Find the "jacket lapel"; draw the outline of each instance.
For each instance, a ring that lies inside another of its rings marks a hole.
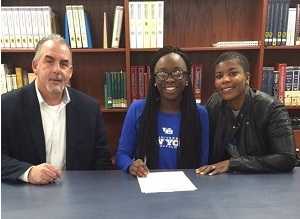
[[[80,126],[79,118],[79,114],[77,111],[76,103],[76,99],[74,95],[73,94],[72,89],[68,88],[68,91],[70,96],[71,102],[67,104],[66,109],[66,169],[72,169],[74,160],[75,159],[71,157],[73,153],[73,150],[76,150],[75,145],[76,145],[76,141],[78,137],[80,134],[78,130]]]
[[[34,82],[29,85],[29,86],[25,88],[24,95],[24,100],[23,98],[24,104],[25,121],[28,124],[32,138],[33,142],[33,147],[35,147],[37,151],[38,158],[38,160],[39,158],[41,163],[46,162],[45,142],[44,138],[44,134],[42,122],[40,109],[36,92],[35,88],[35,84]]]

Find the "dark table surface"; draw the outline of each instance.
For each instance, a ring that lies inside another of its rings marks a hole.
[[[300,219],[300,168],[296,168],[292,173],[280,174],[227,174],[215,176],[196,176],[193,170],[184,171],[198,189],[197,191],[167,193],[141,194],[137,179],[120,171],[65,171],[62,182],[43,186],[37,186],[26,184],[14,184],[2,183],[1,193],[2,209],[1,215],[3,219],[17,218],[50,219],[71,218],[75,219],[104,218],[114,219],[141,218],[187,219],[192,218],[232,219],[236,218],[241,219],[265,219],[269,218],[288,219]]]

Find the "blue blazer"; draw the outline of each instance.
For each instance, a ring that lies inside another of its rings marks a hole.
[[[1,112],[2,124],[1,130],[2,140],[1,179],[17,180],[30,166],[46,162],[46,156],[44,135],[40,109],[34,83],[32,83],[20,89],[1,95],[1,102],[2,108]],[[103,121],[99,106],[96,100],[72,88],[68,88],[71,101],[66,107],[66,170],[84,170],[111,169],[112,165],[106,139]]]

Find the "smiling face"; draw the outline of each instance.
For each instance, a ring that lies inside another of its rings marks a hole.
[[[69,49],[66,45],[62,44],[58,41],[48,40],[42,46],[40,52],[40,56],[32,62],[32,67],[34,72],[37,76],[37,84],[38,88],[46,102],[50,105],[54,101],[55,103],[60,102],[65,87],[69,81],[72,75],[72,64],[71,53]]]
[[[175,102],[178,106],[182,98],[182,94],[184,89],[186,85],[187,77],[187,73],[186,75],[187,68],[186,64],[181,56],[175,53],[170,53],[165,55],[160,58],[156,64],[154,69],[155,75],[155,81],[157,85],[157,88],[160,94],[161,98],[161,104],[169,103],[171,104]],[[160,75],[165,75],[164,77],[160,77]]]
[[[245,98],[245,90],[249,83],[249,72],[245,72],[238,59],[233,59],[229,60],[223,61],[217,64],[215,68],[215,85],[216,89],[225,101],[226,101],[231,105],[233,109],[237,110],[241,108]]]

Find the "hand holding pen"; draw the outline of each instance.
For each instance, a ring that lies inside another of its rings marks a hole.
[[[140,159],[138,159],[134,161],[129,168],[129,173],[132,175],[142,177],[148,176],[146,175],[150,172],[149,171],[148,167],[146,165],[146,158],[144,161]]]

